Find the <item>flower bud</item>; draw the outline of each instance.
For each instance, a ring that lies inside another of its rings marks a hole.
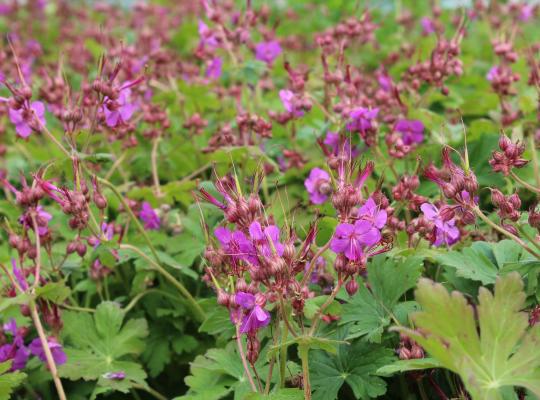
[[[491,194],[492,203],[496,206],[498,207],[505,202],[505,196],[497,189],[492,189]]]
[[[358,291],[359,287],[358,282],[357,284],[356,279],[352,278],[346,283],[345,288],[349,296],[352,296]]]

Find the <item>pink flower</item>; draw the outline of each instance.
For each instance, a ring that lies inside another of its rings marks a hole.
[[[216,80],[220,78],[222,73],[222,60],[220,57],[216,57],[211,60],[211,61],[206,70],[206,77],[213,80]]]
[[[494,66],[492,67],[491,67],[486,76],[487,80],[491,82],[497,78],[499,74],[499,68],[498,66]]]
[[[382,229],[386,223],[387,219],[387,211],[379,209],[371,196],[366,202],[359,210],[359,219],[366,221],[371,222],[373,226],[379,229]]]
[[[343,253],[350,261],[360,261],[364,253],[364,249],[372,246],[379,242],[381,238],[381,234],[378,229],[374,226],[372,222],[364,220],[358,220],[355,224],[343,223],[338,225],[330,244],[330,249],[338,254]]]
[[[199,20],[198,25],[198,31],[200,38],[200,45],[204,47],[205,46],[207,46],[211,48],[214,48],[218,46],[218,41],[214,34],[202,20]]]
[[[263,42],[258,43],[255,48],[255,55],[256,59],[267,63],[268,64],[272,64],[275,59],[281,54],[282,50],[280,45],[278,41],[274,40],[273,41]]]
[[[421,209],[425,217],[435,225],[435,237],[433,245],[438,246],[445,245],[449,246],[457,242],[460,237],[460,231],[455,225],[455,219],[453,218],[448,221],[444,221],[440,214],[439,210],[433,205],[429,203],[425,203],[421,205]]]
[[[279,238],[280,232],[278,227],[274,225],[270,225],[262,229],[261,224],[255,220],[249,227],[250,238],[255,246],[264,257],[271,257],[275,253],[280,256],[283,254],[284,250],[283,244],[279,242]]]
[[[395,124],[394,129],[402,134],[403,144],[408,145],[417,144],[422,142],[424,138],[423,132],[424,130],[424,126],[422,122],[418,120],[410,120],[402,119]]]
[[[215,229],[214,233],[221,245],[226,255],[230,257],[234,262],[244,261],[255,266],[259,264],[255,248],[251,242],[243,232],[239,231],[232,232],[227,228],[223,227],[219,227]]]
[[[309,194],[310,199],[313,204],[321,204],[325,202],[328,198],[332,190],[330,182],[330,175],[326,171],[319,168],[315,168],[310,171],[309,177],[305,180],[304,184]]]
[[[422,34],[426,36],[431,34],[435,32],[435,25],[433,21],[428,17],[423,17],[420,22],[422,29]]]
[[[350,122],[346,126],[349,131],[354,132],[364,132],[372,128],[372,121],[376,118],[379,111],[379,108],[370,109],[362,107],[358,107],[349,113]]]
[[[326,136],[323,143],[328,146],[332,149],[332,153],[337,156],[341,153],[352,158],[356,158],[360,153],[359,149],[351,144],[351,142],[348,137],[340,136],[339,134],[329,131]]]
[[[138,108],[136,104],[130,102],[131,92],[130,88],[121,88],[118,99],[114,102],[107,98],[105,99],[103,109],[105,116],[107,126],[114,127],[129,120],[133,114]]]
[[[269,312],[256,303],[256,298],[253,294],[244,292],[236,292],[235,299],[236,304],[242,308],[244,312],[240,329],[240,333],[252,333],[269,324],[271,317]]]
[[[280,98],[285,109],[290,113],[296,117],[300,117],[304,115],[304,112],[296,106],[295,101],[295,96],[293,92],[289,90],[280,90],[279,93]]]
[[[9,117],[11,121],[15,126],[17,134],[23,138],[29,137],[33,130],[31,125],[34,121],[34,118],[37,118],[41,124],[41,125],[45,125],[46,123],[44,115],[45,113],[45,108],[43,103],[39,101],[35,101],[30,104],[30,107],[24,106],[19,110],[9,108]]]
[[[62,345],[58,343],[54,337],[49,337],[47,342],[53,357],[54,361],[56,365],[62,365],[67,361],[67,357],[63,350]],[[32,354],[38,357],[41,361],[45,362],[47,361],[44,349],[39,338],[36,338],[30,343],[29,348]]]
[[[148,202],[143,202],[139,213],[139,217],[144,224],[144,228],[150,230],[158,230],[160,227],[160,218]]]

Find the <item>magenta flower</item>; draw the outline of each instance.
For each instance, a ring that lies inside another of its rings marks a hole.
[[[63,350],[62,345],[58,343],[54,337],[48,337],[48,344],[52,354],[54,361],[56,365],[62,365],[67,361],[67,357]],[[39,338],[36,338],[30,343],[29,348],[31,353],[45,363],[47,361],[44,349]]]
[[[423,132],[424,130],[424,126],[422,122],[418,120],[410,120],[402,119],[395,124],[394,129],[398,132],[402,134],[403,144],[408,145],[417,144],[422,142],[424,138]]]
[[[222,60],[220,57],[216,57],[211,60],[211,61],[206,70],[206,77],[213,80],[216,80],[220,78],[222,73]]]
[[[354,223],[356,224],[343,223],[338,225],[330,244],[330,249],[336,253],[339,254],[343,253],[350,261],[357,261],[361,259],[364,253],[364,249],[372,246],[379,242],[381,238],[381,232],[374,226],[372,222],[363,220],[359,220]]]
[[[494,81],[498,76],[499,74],[499,67],[497,66],[492,66],[488,72],[486,76],[486,79],[490,82]]]
[[[332,149],[332,153],[337,156],[341,152],[346,155],[350,156],[352,158],[356,158],[360,153],[359,149],[351,144],[351,142],[348,137],[340,136],[339,134],[329,131],[326,136],[323,143],[328,146]]]
[[[393,84],[392,82],[392,78],[387,74],[383,72],[377,75],[377,78],[379,85],[384,91],[389,92],[392,88]]]
[[[142,204],[141,209],[139,213],[139,217],[144,224],[144,228],[150,230],[158,230],[160,227],[160,218],[148,202],[144,201]]]
[[[243,309],[243,316],[240,328],[240,333],[254,333],[259,329],[268,325],[271,318],[270,313],[256,303],[256,299],[254,295],[246,292],[237,292],[235,296],[235,303]]]
[[[15,125],[16,131],[19,136],[23,138],[29,137],[32,132],[31,124],[34,119],[34,114],[43,126],[46,124],[45,116],[45,107],[43,103],[39,101],[36,101],[31,103],[29,108],[26,106],[18,110],[10,108],[9,111],[9,117],[11,122]]]
[[[125,379],[126,375],[124,371],[119,371],[115,372],[109,372],[102,375],[103,377],[103,378],[111,380],[121,380]]]
[[[521,9],[519,15],[519,20],[523,22],[528,22],[534,15],[534,8],[535,8],[534,4],[530,4],[524,3],[526,4],[521,4]]]
[[[270,225],[262,229],[260,222],[255,221],[250,225],[249,230],[251,240],[259,251],[264,257],[271,257],[275,253],[280,256],[283,254],[284,246],[279,241],[279,237],[280,233],[279,228],[274,225]]]
[[[38,227],[38,232],[40,236],[45,236],[48,232],[48,221],[52,220],[52,215],[45,211],[42,206],[38,205],[35,209],[36,213],[36,220]],[[29,212],[25,212],[19,219],[19,223],[28,229],[33,229],[33,222],[31,216]]]
[[[259,264],[255,248],[251,242],[243,232],[239,231],[232,232],[227,228],[223,227],[219,227],[215,229],[214,233],[221,245],[226,255],[228,255],[234,261],[238,262],[242,260],[253,265],[257,265]]]
[[[267,63],[268,64],[272,64],[275,59],[281,54],[282,50],[280,45],[278,41],[273,40],[271,41],[258,43],[255,48],[255,55],[256,59]]]
[[[373,226],[379,229],[382,229],[386,223],[387,219],[387,212],[384,210],[380,210],[377,206],[374,200],[370,197],[366,202],[359,210],[359,219],[370,222]]]
[[[0,346],[0,363],[10,360],[12,360],[12,362],[10,370],[13,371],[21,370],[25,367],[30,354],[28,350],[25,346],[17,346],[14,341],[13,343]]]
[[[295,105],[295,96],[293,92],[289,90],[280,90],[279,93],[280,98],[285,109],[290,113],[296,117],[302,117],[305,113]]]
[[[202,47],[207,46],[211,48],[214,48],[218,46],[218,41],[214,34],[212,32],[205,23],[201,20],[199,20],[198,25],[198,31],[200,38],[200,44]]]
[[[371,109],[360,107],[353,110],[349,113],[350,122],[346,126],[349,131],[354,132],[364,132],[372,128],[372,121],[377,117],[379,110],[378,108]]]
[[[16,280],[18,284],[21,288],[24,291],[28,289],[28,284],[24,275],[21,269],[18,268],[17,265],[15,258],[11,258],[12,270]]]
[[[130,102],[131,93],[131,89],[127,88],[120,88],[120,93],[118,99],[114,102],[106,98],[104,102],[103,110],[105,114],[106,124],[110,127],[114,127],[129,120],[133,114],[138,108],[136,104]]]
[[[328,198],[331,191],[331,183],[330,176],[325,170],[318,168],[313,168],[310,172],[309,176],[304,183],[307,190],[309,194],[310,200],[313,204],[321,204],[325,202]]]
[[[443,220],[437,207],[429,203],[425,203],[421,205],[421,209],[426,218],[435,224],[435,239],[432,245],[438,246],[445,245],[449,246],[457,242],[460,237],[460,231],[455,225],[455,219],[453,218],[448,221]]]
[[[24,340],[17,326],[15,319],[11,318],[8,322],[3,325],[4,332],[9,333],[14,337],[12,343],[0,346],[0,362],[4,362],[12,359],[11,371],[21,370],[25,367],[30,354],[29,350],[24,345]]]
[[[420,22],[420,24],[422,28],[422,34],[426,36],[431,34],[435,32],[435,25],[433,21],[433,20],[428,17],[423,17]]]

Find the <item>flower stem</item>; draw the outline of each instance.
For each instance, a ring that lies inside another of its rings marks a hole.
[[[304,397],[305,400],[311,400],[311,390],[309,368],[309,345],[301,342],[298,346],[298,354],[301,361],[303,377],[303,381]]]
[[[180,282],[162,266],[160,258],[156,250],[142,225],[131,209],[129,205],[113,184],[107,180],[99,177],[97,177],[98,181],[109,188],[117,197],[130,217],[137,229],[150,249],[155,259],[155,262],[153,261],[137,247],[125,244],[120,246],[128,246],[150,262],[159,273],[179,290],[189,303],[196,318],[199,322],[203,322],[206,318],[205,312],[195,299],[182,283]]]
[[[40,242],[39,229],[35,215],[32,212],[31,216],[35,237],[35,246],[36,250],[35,265],[35,271],[34,275],[35,275],[34,281],[32,287],[32,293],[38,285],[40,280],[41,264],[41,246]]]
[[[321,317],[323,314],[325,310],[334,300],[342,285],[342,281],[340,280],[339,279],[337,284],[328,298],[322,306],[318,309],[316,314],[315,314],[309,334],[309,336],[313,336],[317,327]]]
[[[159,198],[163,196],[160,185],[159,178],[157,163],[157,155],[159,144],[161,139],[158,135],[153,141],[153,143],[151,155],[151,159],[152,173],[154,188],[155,195]]]
[[[178,289],[188,302],[193,311],[194,315],[199,322],[203,322],[205,320],[206,316],[204,311],[184,285],[180,282],[163,267],[160,263],[155,261],[147,255],[141,250],[135,246],[128,244],[121,244],[119,248],[128,249],[134,251],[152,265],[153,269],[154,269],[159,273],[170,283]]]
[[[59,377],[56,365],[53,357],[42,325],[40,319],[34,300],[32,300],[29,305],[31,315],[33,322],[38,334],[40,342],[44,351],[47,362],[48,367],[50,371],[60,400],[67,400],[62,383]]]
[[[540,254],[536,252],[532,249],[521,239],[505,229],[491,221],[478,207],[474,207],[473,209],[477,216],[478,216],[485,222],[495,230],[513,240],[524,248],[525,250],[538,259],[540,259]]]
[[[310,266],[308,270],[304,275],[300,284],[302,288],[307,282],[309,278],[313,272],[316,266],[317,259],[329,248],[331,241],[330,239],[329,241],[316,252],[311,261]]]
[[[540,194],[540,187],[536,187],[530,184],[523,180],[512,171],[510,171],[510,174],[514,180],[515,180],[527,189],[535,193]]]
[[[279,358],[280,358],[280,388],[281,388],[285,387],[286,375],[285,377],[286,372],[287,350],[287,346],[283,344],[282,344],[282,345]],[[288,326],[284,322],[283,326],[282,335],[281,337],[282,343],[286,342],[288,337]]]
[[[243,365],[244,371],[247,377],[253,392],[258,392],[250,372],[246,357],[243,348],[242,339],[241,341],[240,325],[236,323],[236,341],[240,357]]]
[[[159,400],[167,400],[167,397],[166,397],[150,387],[138,384],[132,384],[133,388],[147,392],[155,398]]]
[[[531,149],[532,159],[533,169],[537,187],[540,187],[540,166],[536,149],[536,147],[534,135],[530,134],[528,140],[529,138],[529,144]]]

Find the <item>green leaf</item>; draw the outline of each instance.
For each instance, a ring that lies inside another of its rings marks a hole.
[[[28,304],[31,298],[31,295],[27,293],[21,293],[14,297],[10,297],[2,296],[0,299],[0,312],[3,313],[7,310],[12,307],[18,307],[19,305]]]
[[[340,324],[347,325],[349,334],[348,339],[364,336],[370,341],[380,343],[384,328],[390,324],[392,318],[398,313],[402,313],[398,302],[405,292],[414,287],[421,274],[423,263],[421,258],[415,257],[409,257],[402,262],[381,256],[375,258],[368,266],[368,281],[371,291],[364,285],[360,285],[358,292],[343,307],[343,312]]]
[[[505,266],[511,264],[514,270],[519,270],[520,264],[524,264],[530,262],[530,256],[515,242],[511,240],[503,240],[496,243],[491,243],[478,241],[473,243],[471,247],[464,248],[460,251],[451,251],[447,253],[437,254],[435,258],[441,265],[454,268],[458,276],[480,282],[485,285],[495,283],[497,277],[501,275]],[[530,271],[524,270],[522,275],[525,275]]]
[[[49,282],[43,286],[36,288],[36,296],[40,297],[50,301],[56,304],[62,303],[70,294],[70,288],[66,286],[64,282]]]
[[[11,361],[6,361],[1,363],[0,364],[0,400],[9,400],[13,391],[25,380],[26,374],[19,371],[7,372],[11,367]]]
[[[386,376],[390,376],[394,374],[399,373],[411,371],[429,369],[436,368],[440,368],[441,364],[437,360],[433,358],[423,358],[421,359],[397,360],[391,364],[383,366],[377,370],[377,375]]]
[[[393,351],[382,346],[364,341],[357,341],[351,345],[340,345],[335,356],[319,350],[311,351],[309,361],[312,387],[314,400],[331,400],[336,399],[340,388],[346,383],[352,390],[356,398],[374,398],[384,394],[386,390],[386,382],[375,374],[380,367],[388,364],[394,360]],[[347,337],[346,329],[341,328],[337,336]]]
[[[411,316],[418,331],[399,327],[395,329],[405,333],[420,344],[424,349],[444,367],[460,375],[467,389],[474,400],[503,400],[506,387],[519,386],[523,387],[540,396],[540,355],[537,350],[540,343],[540,326],[536,325],[528,330],[528,314],[521,311],[525,304],[525,295],[519,274],[514,272],[496,280],[494,295],[484,287],[479,290],[478,325],[473,309],[462,294],[458,292],[449,293],[442,285],[425,279],[420,280],[416,293],[416,298],[424,310]]]
[[[98,385],[126,392],[134,383],[145,385],[146,374],[140,365],[133,361],[132,357],[141,353],[145,347],[144,339],[148,334],[147,322],[143,319],[132,319],[124,323],[124,314],[117,304],[112,302],[103,302],[97,308],[93,316],[86,313],[74,312],[68,312],[63,315],[64,325],[63,333],[68,344],[65,349],[68,361],[58,369],[61,376],[72,380],[97,380]],[[106,373],[124,371],[127,377],[123,380],[112,380],[106,378]]]

